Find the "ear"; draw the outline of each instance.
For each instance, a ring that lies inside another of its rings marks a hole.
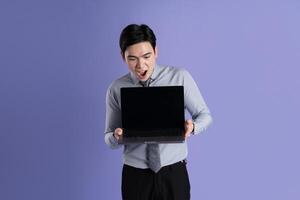
[[[158,56],[158,47],[156,46],[154,51],[155,55],[155,58],[159,57]]]
[[[123,61],[126,62],[125,55],[122,51],[120,53]]]

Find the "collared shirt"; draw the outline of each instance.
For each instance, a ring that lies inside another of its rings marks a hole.
[[[184,98],[185,110],[189,112],[192,117],[194,125],[194,134],[197,134],[205,130],[210,124],[212,120],[209,110],[195,82],[190,74],[184,69],[177,68],[166,66],[162,66],[156,65],[152,74],[150,86],[184,86]],[[139,81],[132,71],[129,73],[114,81],[108,88],[106,96],[106,108],[105,141],[108,146],[114,149],[123,146],[122,144],[119,144],[113,135],[115,128],[121,128],[121,111],[120,88],[125,87],[142,87]],[[124,164],[143,169],[148,168],[146,156],[146,150],[147,144],[126,144],[124,145],[123,158]],[[160,157],[162,166],[169,165],[187,158],[187,142],[182,143],[168,144],[159,144]]]

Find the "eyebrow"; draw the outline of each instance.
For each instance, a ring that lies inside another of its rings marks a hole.
[[[153,54],[150,52],[148,52],[144,54],[140,57],[142,57],[147,56]],[[129,55],[128,54],[127,58],[139,58],[137,56]]]

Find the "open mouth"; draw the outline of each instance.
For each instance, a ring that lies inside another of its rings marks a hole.
[[[147,73],[147,70],[146,70],[142,72],[137,72],[138,76],[142,79],[146,77]]]

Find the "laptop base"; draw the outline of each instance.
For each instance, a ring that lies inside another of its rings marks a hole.
[[[174,136],[170,137],[164,136],[160,136],[156,137],[121,137],[118,142],[120,144],[141,143],[142,144],[152,144],[169,143],[181,143],[185,142],[185,140],[183,136]]]

